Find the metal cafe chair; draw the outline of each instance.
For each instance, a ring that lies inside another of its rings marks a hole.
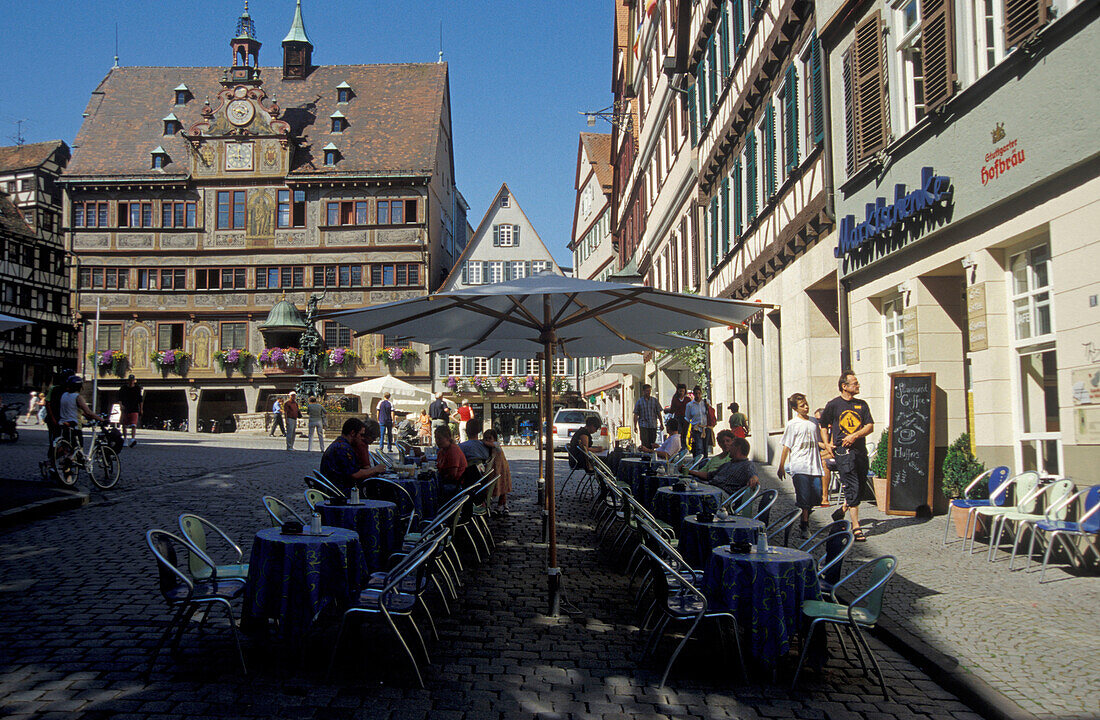
[[[287,504],[275,497],[267,495],[262,497],[262,501],[269,514],[273,527],[282,527],[287,522],[293,520],[297,521],[304,527],[308,527],[309,523],[305,521],[291,508]]]
[[[248,575],[248,564],[243,562],[243,549],[215,524],[195,514],[184,513],[179,516],[178,521],[181,534],[186,540],[190,551],[188,565],[191,576],[197,580],[205,580],[213,577],[221,579],[245,579]],[[232,552],[234,562],[227,564],[214,565],[209,552],[207,540],[207,529],[222,539]]]

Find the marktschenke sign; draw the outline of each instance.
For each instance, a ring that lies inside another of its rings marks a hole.
[[[855,251],[875,239],[884,238],[908,219],[916,217],[930,210],[940,201],[950,201],[952,193],[950,177],[935,175],[932,167],[923,167],[920,188],[906,194],[906,186],[902,184],[895,185],[895,202],[887,206],[885,197],[877,197],[875,203],[866,204],[866,220],[856,225],[855,215],[847,215],[841,220],[839,243],[833,254],[838,258]]]

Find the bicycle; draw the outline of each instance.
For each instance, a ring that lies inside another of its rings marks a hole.
[[[81,469],[87,472],[94,484],[101,489],[106,490],[114,487],[120,476],[121,464],[117,454],[102,438],[102,431],[109,424],[103,421],[84,425],[95,428],[89,449],[86,454],[82,445],[77,445],[65,434],[55,440],[53,445],[54,453],[53,464],[57,477],[63,485],[71,486],[76,483]]]

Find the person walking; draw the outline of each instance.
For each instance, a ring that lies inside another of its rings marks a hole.
[[[468,399],[464,399],[457,410],[457,414],[460,440],[465,441],[469,439],[469,434],[466,427],[468,422],[473,419],[473,411]]]
[[[708,454],[706,446],[707,416],[707,404],[700,385],[696,385],[692,392],[693,399],[686,405],[684,417],[690,429],[688,437],[692,454],[694,458],[704,457]]]
[[[130,440],[127,446],[132,447],[136,445],[136,429],[140,421],[140,416],[143,409],[143,388],[137,383],[135,375],[130,374],[125,385],[120,388],[118,395],[118,401],[121,407],[120,425],[122,430],[123,438],[125,438],[126,428],[130,429]]]
[[[497,511],[498,515],[508,515],[507,496],[512,490],[512,483],[510,466],[504,454],[497,430],[489,429],[482,434],[482,443],[491,450],[492,466],[497,475],[497,481],[493,490],[492,496],[498,500]]]
[[[422,409],[418,419],[418,441],[422,444],[428,445],[431,441],[432,427],[432,421],[426,410]]]
[[[379,443],[379,448],[388,447],[388,451],[392,452],[393,448],[393,430],[394,422],[393,407],[390,400],[391,394],[387,391],[383,397],[377,408],[378,421],[381,429],[381,437]]]
[[[667,410],[673,417],[678,424],[682,435],[686,432],[687,423],[685,419],[686,407],[689,401],[686,384],[681,383],[677,385],[676,392],[673,397]]]
[[[286,429],[284,424],[282,400],[275,396],[271,409],[274,417],[270,428],[269,436],[274,436],[277,428],[286,437]]]
[[[429,414],[431,421],[431,425],[433,434],[440,426],[447,427],[450,412],[443,398],[443,394],[441,391],[436,394],[436,399],[429,405]]]
[[[730,429],[734,433],[735,437],[746,438],[750,431],[747,416],[739,411],[739,404],[734,402],[729,405],[731,412],[729,422]]]
[[[291,391],[288,396],[287,400],[283,403],[283,412],[286,424],[286,450],[294,450],[294,445],[298,420],[301,416],[301,411],[296,400],[296,391]]]
[[[652,447],[656,444],[657,431],[661,424],[662,407],[656,399],[652,397],[652,385],[644,384],[641,389],[642,395],[637,400],[633,411],[634,425],[638,432],[639,446]]]
[[[857,397],[860,390],[860,383],[852,370],[844,370],[838,381],[840,395],[829,402],[822,411],[820,432],[823,443],[834,454],[843,495],[843,505],[833,513],[833,520],[840,520],[847,511],[850,515],[853,533],[857,542],[863,542],[867,540],[859,524],[858,508],[861,488],[868,474],[869,464],[865,437],[874,431],[874,422],[868,404]]]
[[[325,452],[324,439],[324,428],[327,412],[322,404],[318,402],[316,396],[310,396],[307,405],[306,412],[308,417],[307,436],[307,452],[312,450],[312,445],[314,433],[317,435],[319,446],[319,451]]]
[[[815,507],[821,504],[823,468],[819,445],[821,439],[817,422],[809,416],[809,406],[805,395],[796,392],[788,400],[788,408],[797,414],[788,422],[781,440],[782,449],[778,465],[778,477],[782,481],[789,473],[795,488],[796,506],[801,510],[800,531],[803,540],[807,537],[810,514]]]
[[[24,420],[25,424],[30,424],[32,417],[36,416],[39,403],[39,393],[35,391],[30,392],[26,415]]]

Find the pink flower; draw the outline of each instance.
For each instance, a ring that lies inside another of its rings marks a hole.
[[[457,387],[458,383],[457,379],[453,376],[449,376],[446,382],[447,387],[454,389]]]

